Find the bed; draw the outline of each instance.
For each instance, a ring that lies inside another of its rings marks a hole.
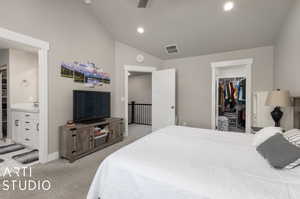
[[[260,156],[251,144],[252,140],[252,135],[226,132],[222,133],[212,130],[192,128],[176,126],[171,126],[155,132],[119,150],[108,157],[104,160],[98,169],[91,185],[87,198],[90,199],[143,199],[300,199],[300,168],[296,168],[292,170],[278,170],[271,168],[267,162]]]

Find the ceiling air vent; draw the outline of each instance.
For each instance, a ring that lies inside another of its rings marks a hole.
[[[138,0],[138,8],[146,8],[147,6],[150,2],[150,0]]]
[[[168,45],[166,46],[165,47],[166,53],[169,54],[177,54],[179,51],[177,45]]]

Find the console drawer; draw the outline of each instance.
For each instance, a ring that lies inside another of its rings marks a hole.
[[[38,137],[37,133],[35,133],[27,131],[28,132],[24,132],[22,136],[22,143],[25,145],[35,149],[38,149]]]
[[[37,132],[39,130],[38,127],[38,122],[31,120],[26,120],[22,121],[22,128],[24,131],[28,131]]]
[[[21,115],[19,116],[26,120],[38,120],[39,118],[38,119],[38,114],[36,113],[31,113],[23,112],[18,113]]]

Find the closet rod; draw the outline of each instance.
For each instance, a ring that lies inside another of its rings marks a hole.
[[[237,81],[242,81],[247,79],[245,78],[222,78],[218,79],[218,82],[224,82]]]

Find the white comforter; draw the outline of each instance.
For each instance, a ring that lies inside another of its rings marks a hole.
[[[99,197],[102,199],[300,199],[300,167],[293,170],[278,170],[272,169],[264,159],[258,154],[253,146],[251,146],[252,136],[248,135],[231,133],[220,133],[210,130],[172,126],[153,133],[125,147],[106,158],[100,166],[94,178],[87,197],[89,199],[96,199]]]

